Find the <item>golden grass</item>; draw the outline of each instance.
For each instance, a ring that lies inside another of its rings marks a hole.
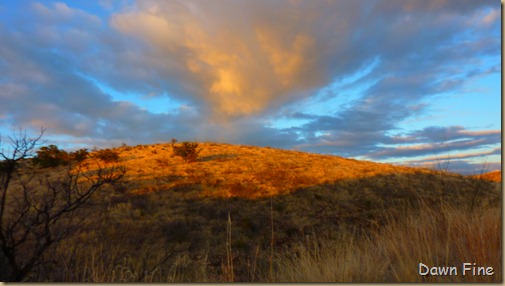
[[[486,173],[481,175],[477,175],[473,176],[473,177],[481,179],[488,180],[496,182],[500,182],[502,181],[501,176],[501,172],[499,169],[498,171],[494,171]]]
[[[120,156],[119,164],[125,166],[128,171],[121,185],[114,186],[115,192],[102,192],[93,205],[83,211],[82,219],[88,222],[76,234],[56,247],[58,268],[37,270],[48,277],[32,279],[89,282],[221,282],[232,281],[277,282],[448,282],[501,282],[501,214],[497,201],[502,191],[486,188],[494,184],[430,170],[360,161],[333,156],[257,147],[210,143],[200,143],[201,152],[197,162],[187,163],[181,158],[173,156],[170,144],[115,148]],[[494,267],[496,274],[490,277],[422,277],[417,274],[419,262],[435,266],[459,266],[466,261]],[[96,170],[97,166],[112,166],[117,163],[106,164],[90,157],[79,165],[84,172]],[[39,170],[50,179],[55,178],[67,169],[61,168]],[[441,201],[442,207],[427,204],[419,197],[420,206],[412,202],[421,194],[432,203]],[[175,252],[165,261],[164,253],[168,249]],[[230,197],[258,198],[253,200],[239,198],[223,199]],[[287,195],[277,197],[273,205],[271,197],[277,195]],[[293,191],[309,186],[302,193]],[[451,198],[452,207],[443,203]],[[270,200],[268,205],[260,206],[261,202]],[[475,201],[471,208],[467,207],[469,201]],[[468,191],[474,184],[475,192]]]
[[[426,172],[434,172],[429,170],[342,158],[337,156],[314,154],[270,148],[212,143],[199,143],[200,154],[196,163],[186,163],[181,157],[174,157],[170,144],[141,145],[134,147],[124,147],[113,149],[120,154],[120,164],[125,166],[128,171],[125,180],[130,182],[157,181],[157,188],[153,189],[137,188],[129,191],[136,193],[143,193],[159,189],[167,189],[186,184],[200,184],[202,188],[201,196],[236,197],[234,196],[254,198],[277,195],[293,191],[299,188],[342,180],[369,177],[380,174]],[[90,169],[96,168],[97,160],[91,157],[85,161],[83,165]]]
[[[441,209],[425,208],[417,215],[408,215],[403,219],[392,221],[383,228],[357,240],[352,235],[344,234],[337,240],[323,240],[322,244],[315,239],[309,239],[306,243],[298,245],[292,252],[296,255],[278,257],[279,263],[275,281],[282,282],[473,282],[498,282],[502,280],[501,241],[501,209],[491,208],[479,213],[469,213],[447,206]],[[418,272],[419,262],[431,266],[456,266],[459,272],[457,276],[421,276]],[[495,272],[494,276],[482,276],[462,275],[461,268],[463,262],[476,263],[480,266],[492,266]]]

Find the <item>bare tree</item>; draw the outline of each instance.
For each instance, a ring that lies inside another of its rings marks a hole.
[[[24,281],[34,268],[44,263],[43,255],[53,245],[70,234],[75,227],[73,219],[77,210],[90,200],[91,196],[106,183],[114,184],[124,176],[126,169],[120,165],[107,168],[98,165],[98,170],[86,173],[79,168],[67,170],[66,174],[55,179],[50,179],[46,176],[37,178],[35,169],[29,169],[27,163],[21,164],[20,162],[33,156],[36,149],[40,144],[44,130],[42,129],[38,137],[29,138],[26,133],[21,131],[17,134],[9,138],[11,142],[10,151],[0,150],[0,179],[1,185],[0,218],[0,247],[5,263],[3,279],[9,281]]]

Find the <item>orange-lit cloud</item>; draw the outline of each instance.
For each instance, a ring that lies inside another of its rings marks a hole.
[[[210,3],[199,2],[195,5],[184,2],[149,1],[138,5],[135,11],[115,14],[111,20],[112,26],[123,33],[140,39],[152,47],[157,57],[165,57],[177,62],[178,70],[172,69],[166,72],[193,79],[191,83],[201,88],[199,93],[192,96],[206,101],[214,119],[226,119],[259,114],[268,108],[301,96],[298,90],[309,90],[328,79],[328,75],[324,75],[325,65],[315,66],[319,50],[317,39],[311,34],[315,32],[315,20],[304,20],[307,15],[293,13],[281,18],[264,17],[261,7],[252,2],[223,3],[240,12],[241,16],[218,9],[213,9]],[[285,25],[293,25],[288,22],[295,23],[306,22],[306,28],[300,31],[296,25],[286,30]],[[300,5],[295,2],[287,2],[286,5]]]

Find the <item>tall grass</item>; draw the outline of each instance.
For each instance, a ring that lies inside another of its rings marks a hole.
[[[437,207],[425,205],[416,212],[408,212],[401,218],[391,218],[385,225],[366,232],[355,230],[342,230],[337,237],[319,237],[315,235],[307,236],[304,241],[276,253],[272,259],[271,254],[264,256],[263,269],[256,269],[259,247],[256,250],[251,281],[262,282],[498,282],[502,280],[501,243],[501,211],[499,207],[490,207],[477,212],[470,213],[448,205],[442,205]],[[51,281],[83,282],[212,282],[233,281],[237,278],[232,275],[233,256],[228,248],[226,269],[220,272],[215,268],[209,267],[207,256],[196,258],[184,253],[177,255],[165,263],[164,255],[145,249],[140,251],[141,255],[129,254],[119,247],[106,248],[102,243],[94,247],[67,249],[67,257],[60,256],[59,260],[64,262],[59,275],[50,279]],[[457,266],[459,276],[421,276],[418,272],[419,262],[431,266]],[[480,266],[492,266],[495,272],[493,276],[461,276],[461,265],[465,262],[476,263]],[[227,226],[228,236],[231,232],[231,219],[229,216]],[[227,244],[231,249],[231,237]]]
[[[295,247],[292,253],[278,258],[278,269],[274,281],[283,282],[439,282],[454,282],[458,281],[473,282],[497,282],[502,280],[501,243],[501,211],[498,207],[486,209],[480,212],[469,213],[444,204],[440,209],[425,206],[418,214],[410,214],[400,219],[391,221],[385,226],[359,238],[349,233],[345,233],[337,240],[319,240],[313,237]],[[418,263],[423,263],[429,266],[457,266],[459,276],[422,276],[418,274]],[[461,274],[461,266],[463,262],[476,263],[481,266],[492,266],[495,272],[494,276],[474,276]]]
[[[28,281],[99,282],[358,282],[440,282],[444,281],[493,282],[501,281],[501,191],[497,184],[451,176],[440,178],[431,174],[400,175],[396,174],[312,186],[289,194],[257,199],[199,197],[203,186],[191,183],[169,188],[164,184],[173,178],[167,177],[149,181],[128,181],[127,184],[137,184],[135,189],[153,187],[156,191],[136,194],[129,191],[117,192],[111,187],[96,197],[92,204],[82,209],[73,235],[55,245],[54,252],[45,257],[47,263],[34,270]],[[455,266],[460,269],[463,262],[493,267],[496,275],[488,277],[459,276],[439,277],[422,277],[417,273],[420,262],[430,266]],[[0,276],[7,264],[0,254]]]
[[[71,255],[67,257],[60,256],[59,259],[63,262],[61,268],[53,272],[48,281],[79,282],[119,282],[123,283],[142,282],[205,282],[209,281],[207,266],[207,256],[202,257],[197,261],[192,260],[188,254],[180,254],[171,259],[170,263],[165,263],[166,259],[166,253],[160,253],[150,254],[145,249],[140,257],[123,253],[120,246],[107,249],[103,243],[93,248],[87,248],[73,249]]]

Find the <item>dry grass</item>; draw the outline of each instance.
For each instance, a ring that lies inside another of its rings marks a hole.
[[[472,176],[479,179],[481,179],[488,180],[496,182],[501,182],[502,180],[501,176],[501,172],[499,169],[498,171],[494,171],[479,175]]]
[[[106,282],[223,282],[229,281],[258,282],[373,282],[460,281],[463,277],[433,278],[425,279],[417,275],[419,261],[432,266],[454,265],[460,267],[462,262],[473,262],[494,267],[497,275],[474,280],[468,275],[464,281],[487,282],[501,281],[501,190],[497,183],[423,169],[417,169],[300,152],[257,147],[210,143],[200,143],[201,155],[193,164],[173,155],[170,144],[115,148],[120,157],[118,164],[125,166],[127,171],[124,181],[114,186],[107,186],[93,199],[93,204],[82,210],[82,224],[77,226],[73,237],[61,242],[47,258],[55,260],[52,267],[38,269],[29,281]],[[80,166],[86,172],[95,170],[97,164],[108,165],[89,157]],[[41,175],[52,179],[64,172],[66,168],[40,169]]]
[[[381,174],[392,174],[422,172],[434,172],[426,169],[417,169],[400,166],[348,159],[336,156],[312,154],[302,152],[249,146],[209,143],[199,143],[199,148],[201,152],[197,161],[193,163],[187,163],[182,158],[173,156],[171,144],[159,144],[146,146],[124,147],[113,149],[120,154],[120,164],[125,166],[128,170],[126,181],[137,182],[158,180],[158,189],[168,189],[187,184],[199,184],[202,188],[201,196],[238,197],[256,198],[288,193],[299,188],[341,180],[369,177]],[[90,169],[97,165],[93,158],[89,158],[83,163]],[[143,193],[150,191],[142,188],[135,188],[128,191],[136,193]]]
[[[205,256],[196,263],[189,258],[187,254],[178,255],[171,261],[170,265],[163,265],[165,253],[150,253],[144,249],[141,256],[138,256],[122,253],[119,246],[108,249],[103,244],[99,244],[94,247],[87,250],[73,248],[73,251],[59,249],[59,258],[63,267],[62,267],[52,274],[58,278],[50,281],[81,282],[89,282],[110,283],[117,282],[124,283],[147,282],[189,282],[193,281],[208,282],[207,271],[207,261]]]
[[[82,282],[220,282],[243,281],[234,276],[233,271],[245,271],[249,277],[247,281],[264,282],[500,282],[502,278],[501,243],[500,227],[501,223],[501,210],[497,207],[489,208],[479,212],[469,213],[447,205],[436,209],[425,204],[417,213],[406,213],[402,219],[392,219],[385,226],[360,234],[358,229],[342,230],[337,237],[325,237],[319,234],[307,235],[304,240],[288,248],[276,251],[273,260],[273,266],[269,265],[269,250],[263,248],[263,267],[257,266],[261,263],[260,246],[256,247],[246,269],[233,268],[233,259],[244,254],[237,253],[231,254],[231,237],[226,242],[226,259],[218,269],[210,267],[207,255],[191,259],[190,253],[181,253],[173,256],[169,263],[165,263],[165,254],[149,243],[142,243],[139,254],[131,253],[127,246],[123,245],[108,248],[99,242],[94,246],[86,248],[78,248],[74,245],[60,245],[57,253],[61,262],[57,281]],[[420,262],[430,266],[456,266],[460,269],[463,262],[474,262],[481,266],[492,266],[495,270],[495,276],[462,276],[459,271],[459,276],[420,276],[417,271]],[[229,216],[226,229],[227,236],[231,235],[231,220]]]
[[[362,237],[358,240],[352,234],[344,234],[337,240],[325,240],[321,243],[314,239],[297,246],[291,255],[277,258],[279,262],[276,281],[281,282],[498,282],[502,280],[501,241],[501,210],[497,208],[488,209],[480,213],[468,213],[445,205],[442,209],[425,208],[418,214],[411,214],[400,220],[392,221],[383,228]],[[423,263],[429,266],[457,266],[458,276],[422,276],[418,274],[418,263]],[[495,272],[493,276],[462,276],[461,267],[464,262],[475,263],[480,266],[492,266]]]

